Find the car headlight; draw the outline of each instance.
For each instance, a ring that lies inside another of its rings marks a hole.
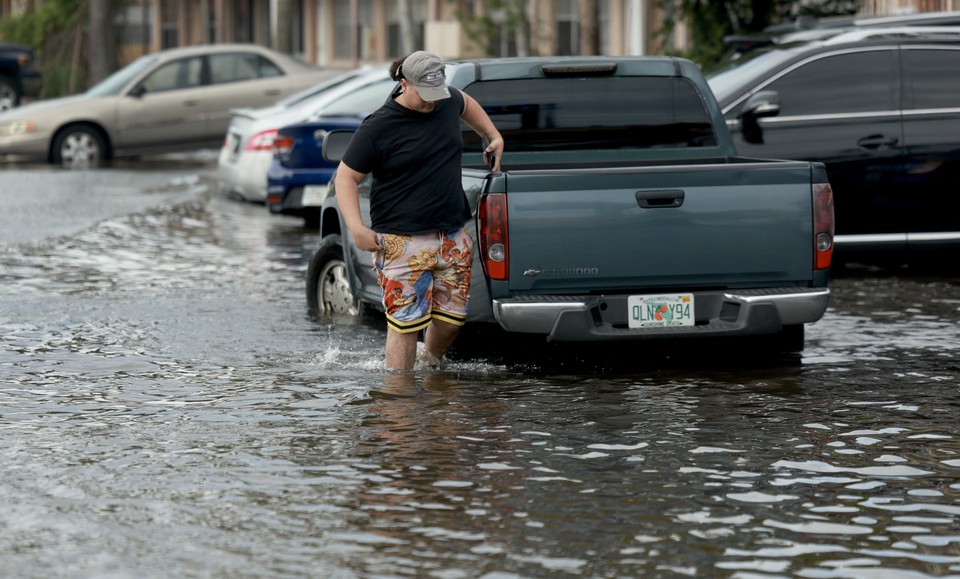
[[[36,123],[31,121],[19,120],[4,123],[0,123],[0,136],[14,136],[36,132],[37,128]]]

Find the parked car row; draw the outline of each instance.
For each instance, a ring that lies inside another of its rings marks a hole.
[[[361,119],[381,105],[395,84],[384,65],[367,67],[344,73],[271,107],[234,109],[218,161],[218,178],[220,189],[225,193],[248,201],[265,202],[267,195],[267,175],[274,158],[274,141],[280,127],[316,119],[322,116]]]
[[[938,23],[960,24],[960,11],[897,18],[910,26],[884,27],[890,19],[827,20],[770,35],[775,41],[754,44],[706,76],[723,112],[740,156],[824,162],[835,193],[838,259],[885,256],[899,260],[925,248],[960,248],[960,200],[954,192],[960,179],[960,69],[960,26],[934,26]],[[273,213],[299,216],[314,228],[334,168],[319,153],[327,131],[354,128],[388,97],[397,84],[388,77],[386,63],[350,71],[322,70],[261,46],[229,44],[172,49],[141,57],[81,95],[43,101],[0,112],[0,157],[38,159],[68,166],[88,167],[115,156],[219,146],[218,177],[222,192],[264,205]]]
[[[322,70],[283,53],[253,44],[219,44],[176,48],[142,56],[82,94],[37,102],[0,113],[0,156],[47,161],[68,166],[92,166],[112,157],[220,146],[230,121],[230,109],[240,107],[262,107],[301,91],[339,73],[335,70]]]

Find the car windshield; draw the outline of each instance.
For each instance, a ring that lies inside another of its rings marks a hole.
[[[319,114],[325,116],[364,116],[374,111],[384,104],[391,93],[397,82],[389,78],[385,78],[358,88],[354,90],[319,110]]]
[[[115,72],[110,76],[88,90],[86,94],[93,96],[105,96],[116,95],[134,78],[157,61],[157,57],[153,55],[146,55],[139,58],[128,65]]]
[[[310,88],[278,102],[277,106],[284,108],[290,108],[299,105],[316,97],[320,94],[330,89],[334,88],[352,80],[362,74],[362,69],[356,69],[322,82]]]
[[[706,75],[706,79],[718,101],[722,103],[746,81],[764,76],[771,71],[782,68],[783,64],[794,57],[796,50],[782,47],[775,48],[763,48],[752,51]]]

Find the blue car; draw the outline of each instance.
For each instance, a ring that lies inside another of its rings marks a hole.
[[[363,117],[349,117],[321,118],[280,128],[274,140],[274,157],[268,172],[267,195],[266,204],[271,213],[304,217],[306,227],[319,227],[320,209],[327,194],[329,182],[338,164],[324,160],[322,154],[323,139],[328,132],[335,130],[357,130]]]

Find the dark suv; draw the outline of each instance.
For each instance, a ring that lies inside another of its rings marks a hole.
[[[725,68],[711,73],[708,78],[729,125],[739,154],[744,156],[818,161],[825,162],[836,202],[837,255],[840,259],[871,254],[885,258],[910,259],[923,249],[960,248],[960,27],[874,29],[849,31],[827,39],[771,46],[752,51]]]
[[[0,42],[0,112],[17,107],[25,94],[35,95],[40,74],[36,67],[33,50],[26,46],[16,44]]]

